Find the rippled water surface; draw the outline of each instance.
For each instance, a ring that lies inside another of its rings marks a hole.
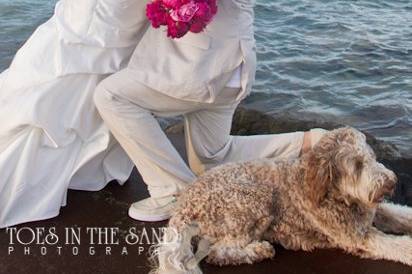
[[[412,1],[408,0],[351,0],[271,0],[258,0],[256,10],[256,33],[259,63],[255,93],[246,100],[246,104],[274,114],[286,114],[308,119],[317,119],[332,120],[356,126],[397,145],[404,154],[412,156]],[[52,13],[55,0],[0,0],[0,71],[6,68],[15,52],[37,25],[46,20]]]

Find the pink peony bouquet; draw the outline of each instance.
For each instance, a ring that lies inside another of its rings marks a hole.
[[[167,26],[167,36],[173,38],[180,38],[190,31],[190,32],[197,33],[202,32],[206,26],[210,23],[212,19],[217,12],[217,0],[153,0],[147,4],[146,14],[151,23],[154,28],[158,28],[161,26]]]

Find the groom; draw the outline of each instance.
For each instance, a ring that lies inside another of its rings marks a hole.
[[[322,130],[311,130],[312,134],[300,132],[273,135],[243,136],[231,136],[230,132],[233,114],[240,101],[250,93],[255,75],[256,63],[255,42],[253,32],[254,0],[227,0],[219,2],[218,13],[205,32],[197,34],[189,33],[181,39],[169,39],[162,30],[149,28],[137,47],[127,68],[107,78],[97,87],[94,99],[97,107],[106,124],[133,161],[147,186],[151,197],[132,204],[129,210],[129,216],[140,221],[161,221],[169,218],[174,206],[174,196],[185,189],[199,174],[210,168],[226,162],[248,160],[266,157],[297,157],[311,147],[322,136]],[[167,117],[183,114],[189,166],[185,163],[162,130],[154,116]]]

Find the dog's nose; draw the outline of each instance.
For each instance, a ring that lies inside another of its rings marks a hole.
[[[390,171],[389,177],[389,181],[394,185],[396,185],[397,181],[398,183],[398,178],[396,174],[392,171]]]
[[[388,189],[390,193],[393,193],[395,189],[396,185],[396,183],[391,181],[389,185],[388,184]]]
[[[386,188],[387,188],[389,192],[393,193],[395,189],[398,179],[395,173],[391,171],[389,175],[388,176],[388,180],[386,182]]]

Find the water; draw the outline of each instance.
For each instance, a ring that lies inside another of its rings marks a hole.
[[[272,114],[285,114],[307,119],[331,120],[352,125],[367,131],[384,140],[394,143],[405,154],[412,157],[412,1],[408,0],[298,0],[258,0],[256,11],[256,37],[258,44],[258,55],[259,63],[255,88],[255,93],[246,99],[245,104]],[[33,31],[35,27],[46,20],[52,13],[55,0],[0,0],[0,71],[7,67],[16,51]]]

